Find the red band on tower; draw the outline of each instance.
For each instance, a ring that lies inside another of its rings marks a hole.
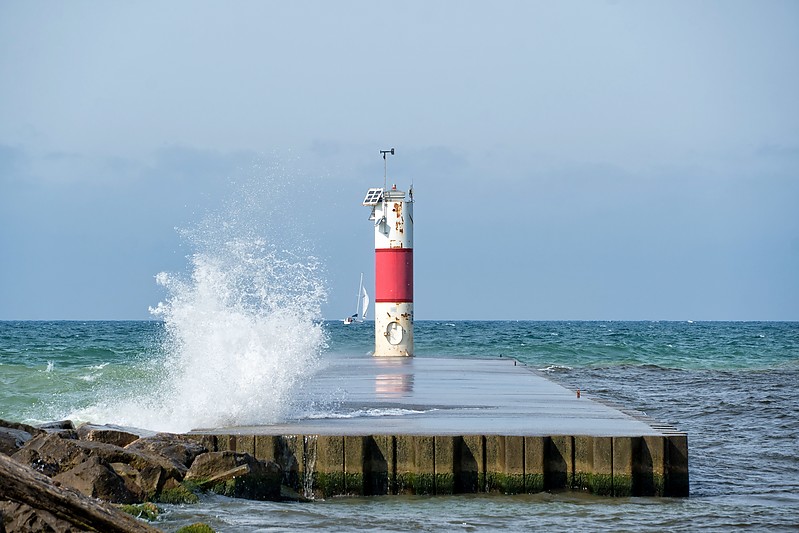
[[[413,248],[391,248],[389,249],[375,249],[376,269],[376,281],[375,302],[413,302]]]

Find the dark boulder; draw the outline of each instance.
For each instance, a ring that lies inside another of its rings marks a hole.
[[[153,436],[140,438],[125,447],[126,450],[153,455],[165,458],[171,462],[172,466],[178,470],[184,475],[197,456],[208,452],[207,447],[193,439],[184,436],[166,433],[159,433]]]
[[[124,447],[140,438],[140,435],[129,430],[117,426],[103,425],[83,424],[77,428],[77,433],[80,440],[94,441]]]
[[[280,500],[280,493],[282,474],[280,467],[275,462],[263,462],[246,453],[241,453],[230,451],[211,452],[200,455],[195,459],[185,477],[185,481],[195,483],[204,489],[227,496],[258,500]]]
[[[76,460],[76,456],[83,452],[75,447],[70,445],[71,439],[65,439],[59,434],[51,434],[43,433],[27,441],[24,446],[12,455],[13,459],[49,477],[56,475],[61,471],[72,467],[87,457],[82,457]],[[68,464],[65,469],[64,463]]]
[[[70,488],[58,485],[57,482],[3,455],[0,455],[0,513],[3,518],[0,522],[7,533],[47,531],[61,533],[84,531],[131,533],[154,533],[158,530],[97,499],[86,496]]]
[[[174,477],[170,477],[164,468],[156,464],[151,464],[139,469],[125,463],[113,463],[109,465],[124,481],[129,490],[133,493],[139,495],[139,500],[151,500],[155,498],[157,494],[161,492],[164,487],[170,487],[178,484],[180,480]]]
[[[0,533],[29,533],[33,532],[72,533],[78,533],[86,530],[79,529],[69,522],[61,519],[52,513],[41,509],[37,509],[25,504],[10,501],[0,502]]]
[[[19,429],[14,429],[6,427],[0,427],[0,453],[7,455],[11,455],[24,446],[24,444],[32,438],[32,434],[26,431]]]
[[[120,458],[125,453],[123,448],[107,444],[88,441],[80,441],[60,433],[49,433],[37,436],[27,442],[23,448],[13,455],[14,459],[52,477],[57,474],[71,469],[95,455],[99,456],[108,462],[124,462]]]
[[[45,432],[38,428],[26,424],[7,421],[0,418],[0,453],[11,455],[19,449],[29,440],[34,436]]]
[[[61,421],[54,421],[45,423],[38,426],[38,428],[43,430],[47,432],[58,432],[66,430],[74,430],[76,429],[73,422],[70,420],[63,420]]]
[[[66,438],[77,438],[77,431],[72,421],[68,420],[49,422],[38,426],[38,429],[44,432],[54,434],[59,434]]]
[[[181,464],[176,464],[170,458],[134,449],[128,449],[107,443],[64,438],[59,434],[44,434],[29,440],[24,447],[13,455],[13,459],[51,477],[66,473],[93,458],[97,458],[121,478],[129,493],[140,501],[153,497],[165,487],[174,487],[182,481],[187,468]],[[81,484],[75,487],[87,494],[103,490],[99,488],[90,490]],[[78,482],[78,478],[67,476],[61,481],[68,485]],[[132,501],[125,495],[120,497],[127,501]]]
[[[77,490],[85,495],[114,503],[123,503],[127,504],[140,502],[144,500],[144,494],[141,488],[132,481],[128,484],[110,465],[97,456],[93,456],[71,469],[52,477],[54,481]]]
[[[32,435],[35,435],[46,432],[39,428],[29,425],[22,423],[13,422],[2,419],[0,419],[0,428],[5,428],[16,429],[24,431]]]

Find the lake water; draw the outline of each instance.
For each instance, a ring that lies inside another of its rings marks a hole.
[[[167,531],[201,520],[220,531],[452,530],[465,531],[534,529],[628,531],[765,529],[796,531],[799,521],[799,323],[751,322],[470,322],[418,321],[415,326],[416,357],[513,357],[548,374],[551,379],[596,398],[615,401],[689,433],[690,498],[628,498],[610,499],[575,493],[504,496],[400,497],[336,498],[308,503],[253,502],[208,495],[194,506],[167,506],[157,525]],[[196,310],[190,317],[168,316],[166,321],[108,322],[0,322],[0,418],[31,423],[62,419],[120,424],[176,432],[210,424],[272,423],[303,404],[294,395],[326,359],[343,355],[369,357],[374,333],[371,322],[351,326],[279,314],[267,318],[207,311],[205,323]]]

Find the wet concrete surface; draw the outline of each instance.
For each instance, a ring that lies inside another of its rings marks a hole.
[[[192,433],[213,433],[273,435],[295,434],[338,435],[467,435],[471,434],[537,436],[554,435],[619,436],[672,435],[676,430],[628,409],[608,405],[555,383],[539,372],[507,358],[488,359],[415,357],[411,358],[379,358],[363,356],[330,358],[302,391],[306,406],[297,418],[279,424],[197,430]]]

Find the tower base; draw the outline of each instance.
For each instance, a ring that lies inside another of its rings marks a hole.
[[[375,349],[373,355],[377,357],[408,357],[413,356],[414,345],[413,340],[413,302],[375,302]]]

